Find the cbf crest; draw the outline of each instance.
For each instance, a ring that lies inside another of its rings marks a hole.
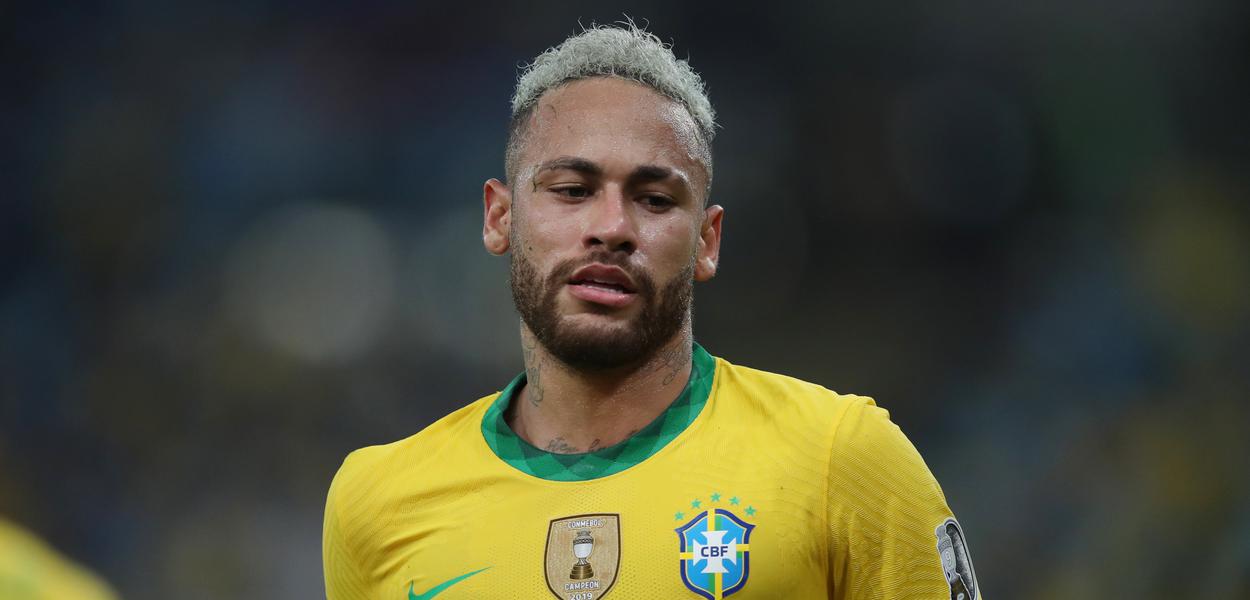
[[[709,600],[719,600],[742,589],[747,582],[750,572],[750,537],[755,525],[745,522],[729,509],[712,507],[697,513],[687,524],[675,529],[679,539],[679,552],[681,576],[684,584],[691,590]],[[747,507],[747,515],[755,512],[752,507]],[[738,505],[737,497],[731,499],[731,504]],[[719,501],[719,494],[713,494],[713,501]],[[696,500],[691,508],[698,508],[700,503]]]
[[[549,527],[545,555],[545,573],[548,587],[560,600],[596,600],[606,595],[617,579],[621,552],[620,543],[620,518],[618,514],[585,514],[552,520]]]

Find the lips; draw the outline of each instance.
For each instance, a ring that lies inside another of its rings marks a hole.
[[[574,272],[568,281],[569,289],[574,296],[582,300],[596,304],[614,307],[622,307],[632,302],[637,294],[635,283],[624,270],[618,267],[596,263],[581,268]]]
[[[570,278],[569,283],[573,285],[585,285],[618,291],[622,293],[634,293],[636,290],[632,280],[625,271],[618,267],[596,263],[578,269]]]

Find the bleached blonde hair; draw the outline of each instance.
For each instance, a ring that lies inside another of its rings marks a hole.
[[[653,34],[638,27],[631,19],[614,26],[592,25],[555,47],[548,49],[523,69],[511,102],[512,111],[504,169],[510,182],[515,179],[519,151],[532,110],[546,92],[572,81],[593,77],[616,77],[638,82],[683,105],[695,122],[702,147],[699,153],[711,181],[711,142],[715,134],[715,114],[707,95],[705,83],[686,61],[675,57],[670,46]]]

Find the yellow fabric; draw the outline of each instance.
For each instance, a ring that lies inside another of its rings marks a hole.
[[[432,589],[440,600],[464,598],[576,598],[571,591],[556,595],[547,584],[545,555],[551,521],[575,515],[618,513],[620,532],[619,571],[610,589],[580,598],[657,599],[700,597],[682,582],[677,529],[707,508],[724,508],[754,526],[749,542],[749,574],[744,585],[729,597],[741,600],[775,598],[903,599],[952,597],[937,549],[936,528],[952,515],[938,486],[914,447],[870,398],[837,394],[807,382],[737,366],[718,358],[708,403],[688,428],[650,458],[619,473],[588,481],[562,482],[543,480],[517,470],[496,457],[482,437],[481,419],[498,394],[485,397],[404,440],[350,453],[333,481],[327,500],[323,546],[327,595],[331,600],[430,598]],[[439,584],[481,569],[486,569],[439,590]]]
[[[30,533],[10,522],[0,518],[0,600],[112,600],[117,597],[108,586],[96,576],[75,565]]]

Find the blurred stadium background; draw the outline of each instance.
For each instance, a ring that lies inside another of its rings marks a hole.
[[[349,449],[404,437],[454,408],[501,387],[521,366],[504,262],[480,247],[480,183],[501,173],[505,123],[517,66],[586,23],[619,21],[623,11],[646,23],[705,75],[720,117],[714,201],[727,207],[722,274],[696,291],[696,337],[716,355],[879,399],[925,455],[966,528],[981,582],[992,598],[1250,598],[1250,127],[1250,5],[1242,1],[962,2],[785,7],[742,2],[497,4],[451,3],[33,3],[1,7],[3,81],[0,104],[0,512],[111,581],[125,598],[309,599],[322,596],[319,548],[322,504],[330,478]]]

